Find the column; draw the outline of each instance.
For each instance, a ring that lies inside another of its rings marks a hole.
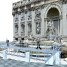
[[[36,27],[35,24],[35,20],[34,22],[35,16],[35,11],[32,11],[32,34],[35,35],[36,34],[35,30],[36,32],[35,27]]]
[[[19,13],[18,16],[19,20],[18,25],[18,30],[19,40],[21,40],[21,13]]]
[[[44,16],[44,9],[41,9],[41,35],[44,36],[45,31],[45,27]]]
[[[15,15],[13,15],[13,40],[15,36]]]
[[[25,36],[29,35],[28,34],[28,30],[27,19],[27,10],[25,13]]]
[[[67,12],[66,14],[67,10],[66,7],[67,9],[67,4],[63,4],[63,10],[62,8],[63,13],[62,11],[63,17],[63,35],[66,35],[67,37],[67,23],[66,16]]]
[[[62,14],[60,17],[60,22],[59,20],[60,24],[60,35],[63,35],[63,23]]]
[[[44,27],[44,33],[43,31],[44,36],[46,36],[47,26],[47,20],[48,19],[44,18],[44,22],[43,27],[44,25],[43,29]]]
[[[44,34],[46,37],[47,25],[47,20],[48,20],[46,12],[46,8],[45,6],[43,11],[44,13]]]
[[[47,23],[47,19],[45,19],[45,32],[46,32],[48,27],[46,26],[48,26]]]

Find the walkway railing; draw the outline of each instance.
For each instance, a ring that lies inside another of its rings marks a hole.
[[[13,59],[27,62],[31,62],[40,61],[38,62],[42,61],[43,63],[53,65],[54,64],[59,65],[60,63],[60,52],[58,48],[56,46],[56,50],[55,47],[52,49],[40,49],[42,50],[33,48],[26,47],[28,48],[24,47],[26,48],[21,47],[13,46],[6,47],[8,46],[4,47],[6,46],[0,46],[1,50],[2,48],[5,50],[0,51],[0,56],[4,58],[2,59]],[[14,50],[21,51],[21,53],[17,52],[13,52],[16,51]],[[9,51],[12,49],[14,51]]]

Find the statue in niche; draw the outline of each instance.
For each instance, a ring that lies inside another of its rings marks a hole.
[[[18,24],[15,24],[16,34],[18,31]]]
[[[41,32],[40,27],[40,23],[36,23],[36,33],[39,34],[40,34],[40,30]]]
[[[48,27],[46,32],[48,39],[53,40],[54,40],[56,34],[56,30],[54,26],[53,22],[48,22],[47,27]]]
[[[24,30],[25,26],[26,25],[22,24],[21,23],[22,33],[24,33]]]
[[[40,21],[41,18],[41,14],[40,9],[38,9],[35,11],[35,15],[36,25],[36,33],[39,34],[41,33],[41,21],[40,23],[41,19]]]
[[[32,29],[32,26],[30,22],[28,25],[28,33],[31,33]]]
[[[48,22],[47,26],[48,28],[47,29],[47,33],[50,33],[47,35],[52,34],[53,24],[52,22]]]

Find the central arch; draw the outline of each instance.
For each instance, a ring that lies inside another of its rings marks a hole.
[[[54,4],[50,4],[46,7],[44,15],[44,19],[46,27],[45,29],[47,33],[48,23],[48,22],[52,22],[56,30],[56,34],[59,34],[57,35],[61,34],[61,28],[60,30],[61,26],[61,23],[60,25],[61,20],[62,12],[60,5],[58,4],[52,3]]]
[[[56,8],[52,8],[48,10],[50,11],[47,12],[47,17],[49,18],[58,17],[60,15],[58,9]]]
[[[56,8],[59,12],[60,17],[62,14],[62,10],[60,6],[61,5],[55,4],[50,4],[46,7],[45,14],[45,19],[47,16],[48,11],[52,8]]]
[[[60,32],[60,17],[58,16],[60,16],[59,12],[57,8],[53,8],[49,9],[49,11],[47,13],[47,19],[48,17],[47,22],[48,24],[50,22],[51,23],[51,27],[53,31],[52,30],[52,34],[59,34]]]
[[[52,5],[48,7],[47,8],[45,15],[46,13],[46,17],[45,17],[47,22],[47,26],[49,22],[51,22],[53,27],[54,27],[55,31],[54,30],[54,34],[60,34],[60,21],[61,11],[59,7],[55,5],[52,6]],[[47,27],[48,29],[48,26]]]

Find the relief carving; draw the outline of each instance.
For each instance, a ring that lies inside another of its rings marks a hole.
[[[40,9],[36,9],[38,10],[35,10],[35,16],[36,28],[36,34],[40,34],[41,32],[41,13]]]

